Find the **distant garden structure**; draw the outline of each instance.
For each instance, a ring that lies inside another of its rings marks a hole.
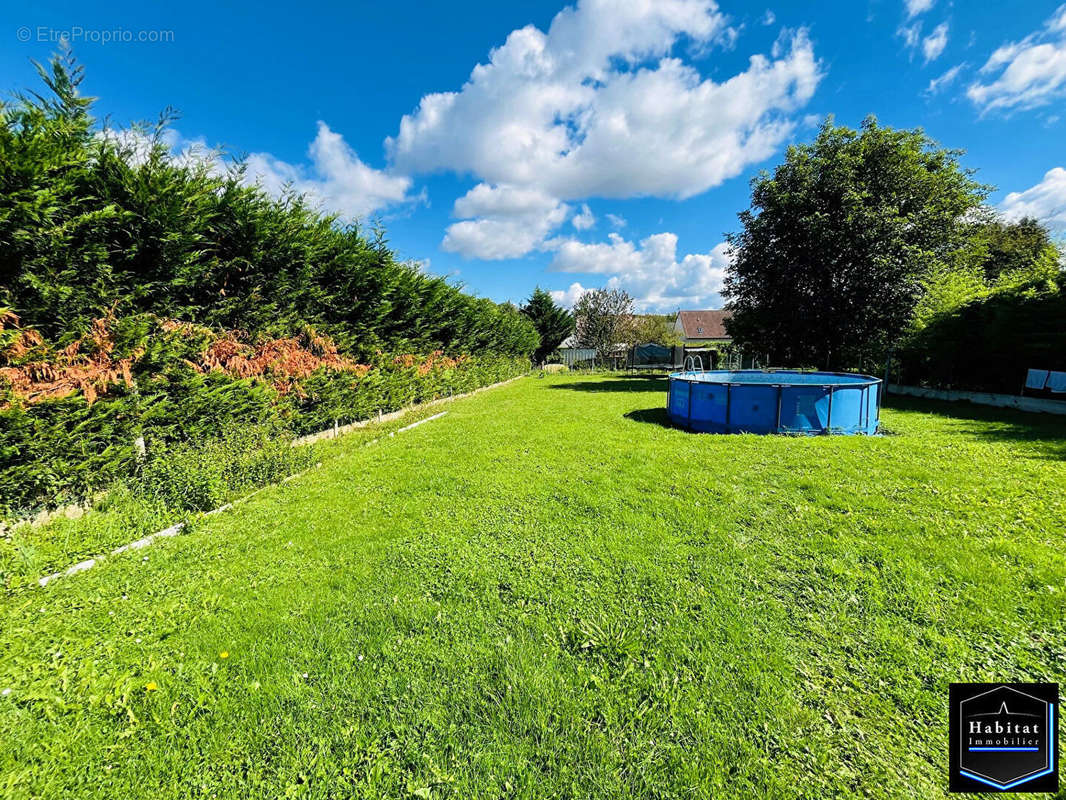
[[[564,340],[556,351],[556,361],[574,369],[601,367],[611,368],[675,370],[683,368],[687,364],[694,364],[703,369],[746,369],[758,366],[758,359],[744,352],[735,344],[726,327],[731,312],[725,309],[681,310],[672,315],[642,314],[631,315],[627,340],[613,345],[605,355],[590,346],[583,346],[576,332]]]

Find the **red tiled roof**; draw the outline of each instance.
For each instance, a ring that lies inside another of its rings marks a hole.
[[[730,311],[720,309],[716,310],[678,311],[685,337],[691,339],[726,339],[730,338],[723,323],[732,315]]]

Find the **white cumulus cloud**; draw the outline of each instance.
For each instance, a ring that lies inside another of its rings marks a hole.
[[[467,258],[502,259],[519,257],[542,246],[546,237],[567,218],[570,212],[570,207],[537,188],[516,186],[508,184],[493,186],[481,182],[455,202],[453,212],[456,217],[467,218],[448,227],[442,246],[445,251],[457,253]]]
[[[254,153],[247,157],[247,177],[250,182],[256,182],[269,192],[278,195],[287,187],[306,196],[325,211],[338,214],[345,219],[357,219],[390,205],[407,201],[412,182],[410,178],[375,169],[362,162],[341,135],[331,130],[326,123],[319,121],[316,136],[308,148],[310,165],[287,163],[267,153]]]
[[[998,110],[1007,113],[1044,106],[1066,94],[1066,4],[1058,8],[1042,29],[1017,42],[1009,42],[995,50],[980,71],[988,82],[976,81],[967,89],[968,98],[984,113]]]
[[[549,292],[555,302],[565,308],[572,309],[576,304],[580,298],[588,289],[578,282],[574,282],[566,290],[553,290]]]
[[[554,240],[549,244],[556,250],[551,266],[553,271],[597,274],[607,276],[606,287],[626,289],[637,301],[638,309],[646,311],[668,311],[681,306],[716,306],[721,304],[720,294],[728,264],[727,245],[721,242],[708,253],[688,254],[678,259],[676,233],[664,232],[647,237],[638,244],[625,239],[617,233],[610,233],[607,242],[583,243],[572,239]],[[567,292],[573,291],[578,284],[573,284]]]
[[[427,94],[386,143],[392,164],[404,174],[450,171],[473,175],[487,185],[534,188],[564,203],[602,197],[652,196],[686,198],[703,192],[773,154],[795,129],[791,114],[809,101],[823,73],[805,31],[791,32],[775,56],[752,55],[745,70],[719,82],[706,78],[673,51],[680,41],[704,48],[733,39],[726,20],[712,0],[657,0],[653,2],[582,0],[556,15],[546,33],[531,25],[512,32],[458,91]]]
[[[574,227],[579,230],[586,230],[594,227],[596,223],[596,219],[587,204],[583,204],[581,211],[572,218],[571,222]]]
[[[154,147],[162,144],[167,158],[172,162],[185,165],[202,164],[215,174],[225,174],[227,166],[222,150],[208,146],[204,138],[187,139],[175,128],[165,128],[159,131],[149,131],[138,126],[122,129],[105,128],[96,134],[97,138],[109,140],[115,143],[127,162],[136,166],[144,165],[148,160]]]
[[[1066,233],[1066,168],[1056,167],[1047,172],[1041,182],[1023,192],[1013,192],[1007,195],[998,208],[1008,220],[1017,220],[1023,217],[1032,217],[1044,223],[1056,233]]]
[[[408,193],[412,185],[411,178],[375,169],[365,164],[339,134],[320,121],[316,136],[308,148],[309,164],[291,164],[262,151],[246,156],[245,184],[259,186],[276,197],[289,191],[305,195],[309,201],[325,212],[336,214],[347,220],[354,220],[388,206],[415,200]],[[174,128],[163,129],[157,137],[137,128],[118,130],[107,129],[98,134],[119,143],[131,163],[144,164],[155,141],[166,147],[172,161],[182,164],[199,164],[220,175],[226,173],[234,163],[221,148],[208,146],[204,138],[186,139]]]

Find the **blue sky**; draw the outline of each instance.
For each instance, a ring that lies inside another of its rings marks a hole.
[[[647,311],[716,306],[727,259],[723,238],[747,203],[751,176],[779,162],[788,143],[810,140],[825,114],[855,126],[870,112],[890,126],[921,127],[946,146],[967,150],[963,161],[997,189],[989,200],[1008,216],[1037,215],[1061,234],[1066,230],[1066,6],[1037,2],[1003,3],[936,0],[749,4],[702,0],[515,2],[270,3],[246,5],[49,2],[1,9],[0,79],[7,91],[38,86],[30,59],[45,60],[65,32],[87,73],[84,91],[99,98],[96,113],[118,126],[155,117],[168,105],[182,113],[168,136],[175,150],[212,158],[216,148],[248,157],[251,175],[272,192],[290,182],[347,219],[382,219],[399,254],[497,301],[522,301],[538,283],[568,301],[584,286],[626,287]]]

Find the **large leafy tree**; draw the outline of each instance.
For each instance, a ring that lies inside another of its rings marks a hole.
[[[924,278],[922,295],[915,308],[906,339],[943,315],[953,313],[969,303],[982,301],[994,293],[1025,287],[1038,291],[1056,282],[1062,275],[1061,254],[1046,227],[1030,217],[1010,223],[999,219],[991,209],[985,209],[967,222],[965,243],[950,263],[932,271]],[[913,354],[913,342],[907,342],[907,348]]]
[[[964,239],[967,216],[980,207],[989,190],[959,164],[960,151],[941,148],[920,130],[897,130],[879,125],[871,116],[858,131],[826,121],[813,143],[789,147],[784,164],[753,179],[751,208],[739,214],[743,230],[728,236],[733,259],[724,290],[733,315],[727,326],[736,343],[768,356],[776,364],[814,365],[829,369],[868,367],[879,362],[904,329],[921,294],[924,276],[950,261]]]
[[[561,344],[574,330],[573,316],[567,311],[556,304],[549,292],[537,287],[520,311],[532,321],[540,337],[540,344],[534,354],[534,361],[539,364]]]
[[[604,361],[612,357],[618,344],[630,343],[633,329],[632,323],[634,303],[633,299],[624,289],[603,289],[587,290],[579,299],[574,308],[577,341],[581,346],[594,349],[599,360]]]

